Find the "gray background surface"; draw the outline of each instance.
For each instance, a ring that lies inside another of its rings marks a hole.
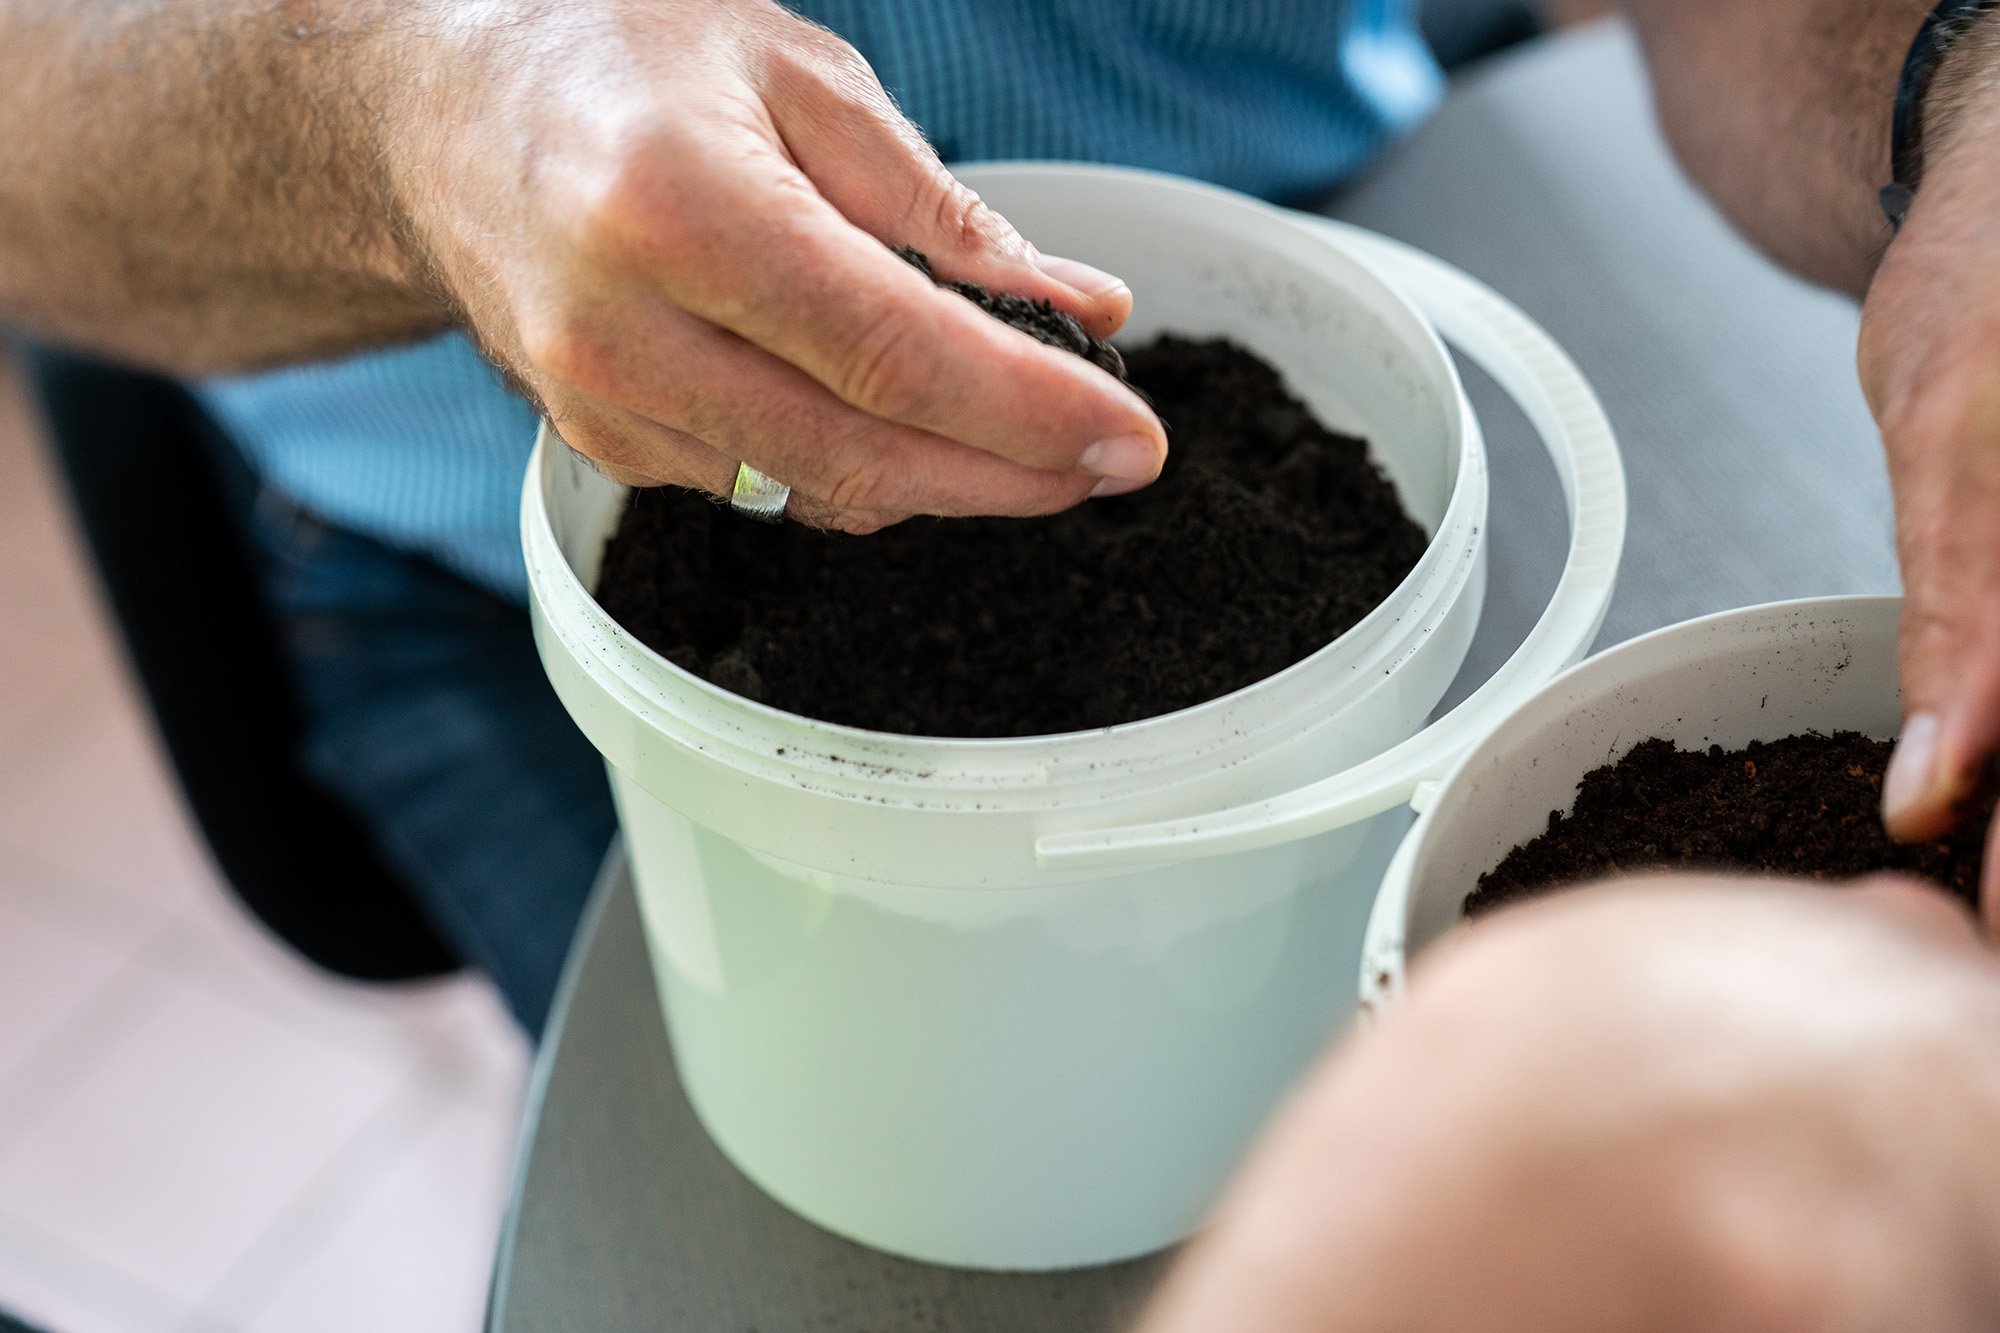
[[[1896,590],[1888,491],[1877,440],[1851,370],[1857,317],[1849,303],[1786,278],[1739,241],[1673,169],[1651,120],[1643,74],[1624,28],[1604,25],[1533,44],[1462,79],[1442,113],[1370,177],[1328,203],[1326,212],[1412,242],[1472,272],[1515,301],[1568,348],[1603,398],[1628,462],[1632,521],[1621,581],[1600,645],[1695,615],[1783,597]],[[767,1199],[723,1160],[694,1121],[675,1080],[629,885],[612,877],[579,941],[565,995],[544,1045],[521,1171],[495,1284],[494,1327],[510,1333],[798,1330],[1085,1330],[1123,1326],[1162,1268],[1163,1259],[1056,1277],[964,1274],[891,1259],[821,1232]],[[1554,584],[1568,537],[1553,473],[1524,421],[1482,376],[1469,377],[1493,455],[1492,574],[1485,621],[1450,703],[1489,673],[1526,632]]]

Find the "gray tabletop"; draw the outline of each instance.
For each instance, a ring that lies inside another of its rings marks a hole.
[[[1643,76],[1625,30],[1606,25],[1535,46],[1462,80],[1442,113],[1376,173],[1329,204],[1327,212],[1418,244],[1490,282],[1563,341],[1601,393],[1626,454],[1631,492],[1631,531],[1619,588],[1600,645],[1711,610],[1795,596],[1896,589],[1887,479],[1852,369],[1856,320],[1851,305],[1782,276],[1745,247],[1676,174],[1650,122]],[[676,1080],[630,885],[615,861],[595,897],[539,1058],[520,1166],[495,1279],[491,1327],[504,1333],[796,1330],[1089,1330],[1128,1324],[1166,1259],[1060,1275],[967,1274],[886,1257],[827,1234],[773,1203],[725,1162],[695,1121]],[[1524,635],[1557,578],[1567,535],[1553,472],[1523,420],[1481,375],[1467,374],[1493,459],[1490,589],[1482,628],[1447,707],[1491,671]]]

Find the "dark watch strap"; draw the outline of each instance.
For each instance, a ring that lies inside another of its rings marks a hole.
[[[1892,127],[1892,182],[1881,188],[1878,198],[1884,213],[1893,227],[1901,227],[1923,174],[1923,110],[1932,79],[1951,42],[1968,21],[2000,5],[2000,0],[1941,0],[1924,21],[1906,57],[1896,90]]]

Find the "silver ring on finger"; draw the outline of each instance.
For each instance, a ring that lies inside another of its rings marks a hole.
[[[732,509],[743,517],[776,525],[783,522],[791,488],[745,463],[740,463],[729,502]]]

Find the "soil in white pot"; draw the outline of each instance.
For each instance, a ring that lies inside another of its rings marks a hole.
[[[1726,752],[1719,746],[1688,752],[1659,737],[1643,741],[1618,761],[1584,775],[1571,814],[1551,811],[1546,832],[1509,852],[1464,904],[1469,917],[1582,880],[1641,870],[1723,870],[1803,876],[1834,882],[1889,869],[1924,876],[1976,907],[1984,841],[1996,798],[1990,789],[1975,799],[1958,831],[1939,841],[1909,844],[1891,842],[1880,820],[1881,786],[1893,745],[1851,732],[1809,733]]]
[[[1007,322],[1123,376],[1151,399],[1170,432],[1170,455],[1158,482],[1129,496],[1091,501],[1061,514],[1031,519],[913,519],[863,538],[745,520],[700,494],[672,488],[637,491],[605,553],[597,599],[623,627],[672,661],[735,693],[813,718],[894,733],[962,737],[1042,735],[1107,726],[1183,709],[1237,690],[1305,658],[1353,625],[1396,589],[1428,543],[1360,439],[1325,428],[1265,361],[1231,342],[1162,337],[1121,357],[1046,305],[957,283],[952,288]]]

